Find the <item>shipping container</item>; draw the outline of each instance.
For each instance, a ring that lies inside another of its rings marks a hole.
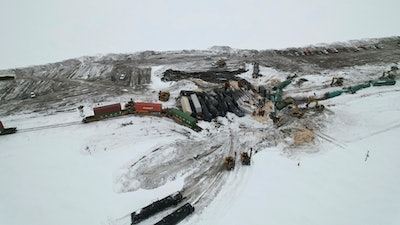
[[[0,130],[3,130],[4,128],[4,127],[1,121],[0,122]]]
[[[191,98],[195,109],[197,114],[199,115],[202,111],[202,107],[196,94],[191,94],[190,97]]]
[[[135,102],[135,110],[136,112],[145,113],[151,113],[155,112],[160,113],[162,110],[162,104],[158,103],[153,103],[139,102]]]
[[[172,111],[171,111],[173,119],[179,123],[187,126],[192,128],[196,126],[197,120],[189,115],[177,109],[172,109]]]
[[[181,100],[181,103],[182,111],[187,114],[190,115],[192,114],[192,109],[191,111],[190,103],[188,97],[184,96],[182,96],[180,102]]]
[[[93,109],[96,116],[98,115],[102,115],[110,113],[112,113],[116,112],[121,111],[121,107],[120,103],[115,103],[117,104],[108,105],[104,106],[96,107]]]

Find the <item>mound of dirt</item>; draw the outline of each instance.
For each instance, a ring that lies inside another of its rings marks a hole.
[[[310,130],[303,127],[304,128],[299,128],[299,131],[293,133],[294,143],[296,145],[301,145],[307,143],[309,143],[313,141],[315,136],[313,132]]]

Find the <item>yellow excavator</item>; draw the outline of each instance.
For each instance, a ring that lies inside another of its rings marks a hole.
[[[313,97],[312,98],[311,96],[307,98],[307,100],[306,107],[308,108],[310,104],[314,102],[315,103],[314,108],[316,111],[320,111],[324,110],[325,106],[321,104],[319,104],[318,100]]]
[[[330,85],[331,86],[343,86],[343,77],[333,77],[331,82]]]
[[[168,91],[159,91],[159,100],[165,102],[169,100],[170,96],[170,92]]]
[[[293,105],[295,109],[295,112],[293,114],[295,117],[300,118],[304,115],[303,114],[300,110],[297,104],[293,98],[290,97],[276,103],[275,108],[278,110],[280,110],[284,108],[289,105]]]

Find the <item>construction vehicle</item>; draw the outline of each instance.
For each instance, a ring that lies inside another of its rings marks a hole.
[[[165,102],[169,100],[170,96],[170,92],[168,91],[159,91],[159,100]]]
[[[395,75],[392,73],[390,72],[392,71],[387,71],[383,72],[382,76],[378,78],[381,79],[389,79],[387,78],[391,79],[395,79]]]
[[[306,107],[308,108],[310,104],[314,102],[315,103],[314,108],[316,111],[320,111],[324,110],[325,106],[321,104],[319,104],[318,100],[313,97],[312,98],[311,96],[307,98],[307,100]]]
[[[230,171],[234,169],[235,165],[235,158],[231,156],[229,156],[225,158],[224,164],[227,170]]]
[[[220,59],[215,63],[216,65],[216,67],[221,68],[226,66],[226,61],[224,59]]]
[[[343,77],[333,77],[331,82],[330,85],[331,86],[342,86],[343,84]]]
[[[392,80],[396,79],[396,75],[398,75],[397,72],[400,69],[396,66],[392,66],[391,69],[391,70],[383,72],[382,76],[378,78],[381,80],[384,79],[382,80],[389,79],[394,79]]]
[[[242,152],[240,156],[241,161],[242,165],[250,165],[251,157],[252,152],[251,154],[250,152],[250,156],[247,152]]]
[[[287,106],[289,105],[293,105],[295,109],[295,112],[293,114],[295,117],[300,118],[304,115],[303,114],[300,110],[297,104],[293,98],[290,97],[276,103],[275,106],[277,110],[281,110]]]

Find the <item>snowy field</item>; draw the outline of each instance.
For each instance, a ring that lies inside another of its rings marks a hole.
[[[400,89],[397,85],[386,87],[373,87],[361,90],[354,94],[346,94],[322,102],[334,114],[328,118],[326,129],[317,132],[317,141],[311,146],[303,146],[301,150],[290,155],[284,154],[284,145],[262,149],[254,156],[250,167],[239,166],[232,172],[225,171],[223,175],[224,182],[217,194],[208,196],[211,203],[184,220],[181,224],[203,225],[210,224],[316,224],[348,225],[359,224],[400,224],[400,169],[397,139],[400,133]],[[129,177],[129,169],[144,156],[153,156],[152,151],[172,143],[194,140],[212,143],[218,141],[210,139],[209,133],[205,131],[197,133],[166,118],[129,116],[87,124],[80,124],[81,117],[76,110],[51,115],[37,114],[22,114],[1,118],[5,126],[16,126],[20,131],[13,135],[0,136],[0,224],[9,225],[25,224],[36,225],[46,225],[50,224],[65,225],[130,224],[129,214],[156,200],[183,188],[188,171],[157,181],[161,185],[153,189],[146,188],[136,177]],[[221,131],[235,130],[242,123],[249,124],[250,116],[239,118],[231,115],[231,124],[225,118]],[[164,211],[143,224],[151,224],[166,215]],[[241,138],[252,141],[258,134],[243,134]],[[304,148],[318,148],[318,153],[305,153]],[[212,134],[213,125],[202,121],[201,126],[210,129]],[[272,126],[254,121],[253,127]],[[169,155],[154,157],[158,164]],[[149,173],[162,172],[153,167],[149,167]],[[171,88],[179,86],[179,82],[170,84]],[[176,154],[173,149],[165,149],[172,154]],[[56,124],[69,124],[60,128]],[[56,125],[45,129],[41,126]],[[187,155],[193,149],[187,147]],[[192,164],[187,170],[194,169]]]

